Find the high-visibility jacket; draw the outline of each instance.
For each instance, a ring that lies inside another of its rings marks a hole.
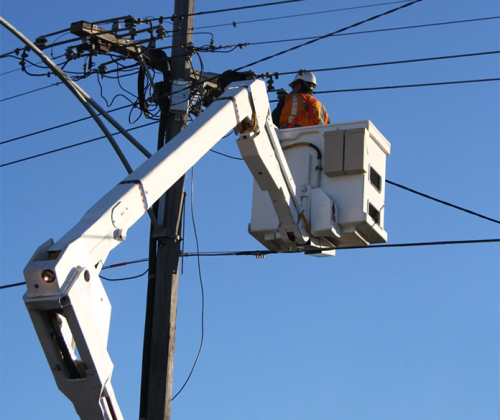
[[[327,111],[320,102],[311,95],[306,93],[292,93],[287,96],[279,120],[279,126],[282,127],[291,128],[295,126],[308,126],[329,123],[329,117]]]

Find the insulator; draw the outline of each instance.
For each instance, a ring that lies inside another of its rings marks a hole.
[[[76,52],[73,47],[67,47],[65,52],[65,56],[67,60],[68,61],[69,61],[76,58],[77,55]]]
[[[133,16],[129,15],[128,17],[124,19],[125,27],[130,30],[134,29],[136,27],[137,21]]]
[[[43,49],[47,46],[47,42],[48,42],[46,37],[42,36],[41,36],[37,38],[36,39],[34,45],[38,47],[39,49]]]
[[[193,43],[189,43],[185,45],[185,50],[187,54],[192,55],[196,52],[196,48],[195,48]]]
[[[270,92],[270,91],[274,91],[275,88],[273,84],[274,81],[272,75],[268,81],[267,80],[268,87],[267,91]]]
[[[168,33],[166,29],[162,26],[159,26],[156,30],[157,37],[161,38],[159,39],[164,39],[164,38]]]
[[[118,21],[113,21],[112,26],[112,31],[115,32],[119,31],[121,29],[120,24],[120,22]]]
[[[98,72],[102,75],[104,75],[107,71],[108,67],[104,64],[102,64],[98,66]]]

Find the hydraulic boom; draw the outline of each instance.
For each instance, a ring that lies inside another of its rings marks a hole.
[[[113,365],[106,348],[109,328],[111,307],[99,275],[109,252],[126,238],[127,230],[191,167],[200,159],[232,128],[240,134],[238,144],[242,155],[261,189],[268,192],[280,222],[279,235],[290,245],[306,245],[309,239],[301,208],[296,196],[295,185],[282,150],[272,121],[264,81],[234,82],[203,114],[96,203],[71,230],[56,242],[50,240],[40,246],[24,270],[28,290],[24,299],[59,389],[72,401],[79,416],[84,420],[118,420],[122,418],[111,384]]]

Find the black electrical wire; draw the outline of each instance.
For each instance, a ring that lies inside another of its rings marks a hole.
[[[16,98],[26,95],[36,92],[55,86],[62,84],[62,82],[57,82],[50,85],[22,93],[5,98],[0,99],[0,102],[2,102]]]
[[[5,76],[6,74],[15,73],[17,71],[21,71],[21,67],[20,67],[17,69],[6,71],[2,73],[0,73],[0,76]]]
[[[388,248],[399,248],[416,247],[433,246],[456,245],[487,244],[500,242],[500,238],[496,239],[463,240],[451,241],[420,242],[414,243],[389,244],[362,246],[357,246],[338,248],[321,248],[322,251],[334,250],[338,251],[363,249]],[[252,251],[229,251],[217,252],[219,251],[209,252],[183,253],[180,257],[211,257],[234,256],[262,256],[278,254],[290,254],[303,253],[303,251],[281,251],[259,250]],[[0,290],[23,285],[25,284],[25,282],[16,283],[0,286]],[[135,262],[143,262],[147,260],[142,259]],[[134,261],[128,263],[130,264],[135,263]]]
[[[285,1],[280,1],[268,3],[252,5],[230,8],[222,9],[207,11],[198,12],[181,16],[181,18],[191,16],[198,16],[202,15],[220,13],[232,11],[237,11],[249,9],[253,8],[257,8],[270,6],[289,3],[300,2],[306,0],[283,0]],[[172,16],[172,20],[176,17]]]
[[[403,60],[355,65],[328,68],[316,69],[307,69],[308,71],[317,72],[321,72],[343,70],[361,68],[373,67],[389,65],[404,64],[430,61],[463,58],[488,55],[500,53],[500,51],[487,51],[489,52],[470,53],[464,54],[433,57],[428,57],[424,58]],[[15,98],[42,90],[50,87],[59,85],[60,82],[57,83],[9,97],[8,98],[0,99],[0,102]],[[287,72],[278,72],[272,73],[272,76],[281,76],[285,75],[296,74],[299,70]],[[120,83],[119,83],[121,88],[133,96],[133,95],[122,87]],[[5,143],[10,141],[0,142],[0,145]],[[104,77],[110,77],[105,74]],[[119,77],[116,79],[119,81]],[[118,69],[114,71],[118,71]]]
[[[212,149],[211,148],[210,152],[226,157],[235,160],[243,161],[245,159],[241,158],[232,156],[216,151]]]
[[[413,243],[389,244],[362,246],[356,246],[337,248],[334,247],[317,249],[320,251],[325,251],[334,250],[338,251],[364,249],[387,248],[398,248],[415,247],[432,246],[455,245],[485,244],[488,243],[496,243],[500,242],[500,238],[498,239],[463,240],[451,241],[421,242]],[[307,253],[301,250],[293,251],[281,251],[259,250],[252,251],[236,251],[216,252],[194,253],[184,253],[181,257],[209,257],[232,256],[261,256],[279,254],[288,254]]]
[[[254,23],[286,19],[299,17],[300,18],[307,16],[322,14],[333,13],[358,9],[375,7],[380,6],[401,3],[409,3],[411,0],[399,0],[401,1],[396,1],[373,4],[360,6],[356,6],[337,9],[332,9],[306,13],[297,14],[280,16],[275,17],[233,22],[229,23],[213,25],[206,26],[196,27],[196,30],[201,29],[230,26],[236,27],[241,24]]]
[[[106,136],[101,136],[96,138],[85,141],[71,145],[56,149],[46,152],[13,161],[0,165],[0,168],[15,164],[29,160],[44,156],[72,148],[93,142],[106,138]],[[149,122],[151,123],[144,124],[140,126],[130,128],[126,131],[131,131],[146,127],[152,125],[157,124],[157,122]],[[120,132],[112,133],[113,137],[115,135],[121,134]]]
[[[416,25],[403,27],[390,28],[374,30],[345,33],[338,34],[335,36],[345,36],[380,32],[428,27],[453,24],[476,22],[495,19],[499,19],[500,16],[490,17],[464,20],[444,22],[429,24]],[[249,42],[244,44],[246,46],[254,46],[259,45],[307,40],[313,40],[319,37],[304,37],[302,38],[298,38],[270,41],[257,42],[255,43]],[[388,64],[396,64],[400,62],[391,62],[387,63],[384,63],[368,65],[350,66],[346,67],[333,68],[330,70],[335,70],[356,68]],[[59,82],[56,84],[7,98],[1,99],[0,102],[40,90],[59,84]],[[226,46],[233,49],[231,51],[242,46],[243,44],[239,44],[232,46]],[[21,70],[21,68],[4,73],[0,73],[0,75],[4,75],[8,73]],[[441,59],[439,58],[430,58],[428,59],[415,60],[418,61],[423,61],[435,59]],[[281,75],[291,74],[294,72],[285,72],[283,73],[277,73]],[[330,69],[320,69],[318,70],[310,70],[313,71],[327,71]],[[407,61],[402,61],[399,63],[413,62],[411,59]],[[457,58],[461,56],[448,56],[451,58]],[[200,49],[203,52],[213,51]],[[165,47],[160,49],[173,48],[171,47]],[[489,54],[487,53],[479,53],[476,55],[485,54]],[[443,59],[448,58],[448,57],[443,57]],[[221,46],[220,48],[226,48]],[[469,55],[463,55],[464,57]]]
[[[313,43],[325,38],[335,35],[349,29],[360,25],[369,21],[371,21],[383,16],[390,14],[419,2],[423,0],[417,0],[406,4],[397,8],[387,11],[383,13],[344,28],[329,34],[324,35],[319,37],[316,37],[310,41],[280,52],[257,61],[241,67],[234,70],[237,71],[241,70],[244,68],[270,59],[286,53],[290,51],[294,50]]]
[[[477,22],[491,20],[500,18],[500,16],[494,16],[492,17],[480,18],[463,20],[443,22],[428,24],[413,25],[409,26],[389,28],[372,30],[352,32],[346,33],[338,33],[332,36],[346,36],[368,34],[383,32],[404,30],[409,29],[415,29],[439,26],[457,24]],[[264,45],[269,44],[291,42],[310,40],[314,40],[318,38],[318,36],[312,36],[314,37],[309,37],[291,38],[279,40],[256,42],[252,42],[246,43],[250,46]]]
[[[2,76],[12,73],[22,71],[22,68],[20,67],[18,68],[1,73],[0,72],[0,76]],[[15,58],[19,59],[22,57],[17,57]],[[30,65],[26,67],[31,67],[31,65]],[[39,62],[38,64],[42,63],[43,62]]]
[[[311,44],[319,41],[326,38],[331,37],[350,29],[361,25],[365,23],[369,22],[396,12],[420,2],[424,0],[415,0],[410,3],[407,3],[401,6],[371,17],[328,34],[323,35],[318,37],[314,39],[279,52],[243,66],[236,69],[233,71],[239,71],[247,67],[249,67],[277,57]]]
[[[147,258],[143,259],[142,259],[125,262],[115,264],[107,265],[109,266],[104,266],[101,271],[104,270],[120,267],[132,264],[143,263],[143,262],[147,262],[150,260]]]
[[[99,275],[100,278],[104,280],[113,282],[114,281],[125,281],[139,278],[143,276],[148,273],[149,269],[149,267],[147,270],[140,274],[135,276],[120,278],[113,279],[107,278],[101,275]]]
[[[15,141],[46,132],[50,131],[67,126],[93,118],[92,116],[87,116],[89,117],[85,117],[65,123],[51,127],[41,130],[24,135],[0,142],[0,145],[2,145]],[[130,107],[132,105],[126,105],[121,107],[119,107],[106,112],[110,113]],[[97,114],[100,115],[102,114]]]
[[[424,83],[420,84],[398,85],[391,86],[371,87],[347,89],[334,90],[320,91],[315,92],[315,94],[343,93],[348,92],[370,91],[394,89],[410,88],[421,87],[440,86],[449,85],[464,84],[473,83],[488,82],[499,81],[500,78],[490,78],[486,79],[482,79],[466,80],[458,81],[442,82]]]
[[[393,182],[389,180],[386,180],[386,183],[397,187],[426,198],[440,203],[445,205],[465,212],[498,224],[500,224],[500,220],[497,220],[480,214],[464,208],[436,198],[420,192],[409,188],[397,183]]]
[[[495,51],[491,51],[475,53],[468,53],[464,54],[430,57],[415,59],[402,60],[385,62],[381,62],[364,64],[344,66],[328,68],[316,69],[307,69],[307,71],[316,72],[322,72],[342,70],[362,68],[382,66],[388,65],[407,64],[412,63],[451,59],[473,57],[489,55],[496,54],[500,54],[500,49]],[[296,74],[301,70],[297,70],[289,72],[284,72],[272,73],[272,76],[278,75],[279,76]]]
[[[100,76],[101,75],[97,74],[97,81],[100,88],[100,94],[101,98],[106,102],[107,107],[111,107],[116,99],[119,97],[121,97],[128,101],[131,105],[133,109],[134,108],[135,102],[126,96],[122,94],[118,94],[114,96],[110,102],[104,97],[103,92],[103,88],[100,80]]]
[[[18,282],[20,283],[9,284],[1,286],[0,285],[0,290],[6,289],[9,288],[21,286],[27,284],[24,282]]]
[[[204,339],[204,321],[205,301],[200,259],[198,256],[197,261],[201,293],[201,300],[202,304],[201,311],[201,338],[199,348],[197,355],[190,372],[187,378],[182,386],[179,390],[171,399],[172,401],[180,394],[187,384],[191,377],[199,359],[202,350]],[[197,233],[195,220],[194,213],[194,166],[191,170],[191,216],[192,220],[197,252],[199,255],[199,242]]]
[[[2,54],[0,55],[0,59],[5,58],[19,58],[19,56],[18,55],[21,50],[21,48],[18,48],[14,50],[7,53]]]
[[[344,89],[338,90],[320,91],[314,93],[319,94],[342,93],[349,92],[372,91],[391,89],[425,87],[438,86],[486,82],[500,81],[500,78],[492,78],[488,79],[481,79],[457,81],[445,82],[441,82],[418,84],[404,85],[392,86],[365,88]],[[106,138],[104,136],[96,138],[72,145],[31,156],[14,161],[9,162],[4,164],[0,164],[0,168],[36,158],[85,144],[104,138]],[[145,127],[155,123],[150,123],[129,129],[132,130]],[[214,152],[222,155],[220,152]],[[113,134],[119,134],[118,132]],[[13,139],[8,141],[15,140]]]
[[[480,214],[464,208],[442,200],[436,198],[409,188],[397,183],[391,181],[386,179],[386,183],[400,188],[421,196],[432,200],[451,207],[465,212],[478,217],[500,224],[500,221]],[[244,159],[228,155],[212,150],[209,151],[223,156],[231,159],[243,161]]]

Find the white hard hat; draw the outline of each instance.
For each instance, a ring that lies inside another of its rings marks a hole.
[[[303,81],[310,85],[312,89],[316,88],[317,84],[315,75],[311,72],[306,71],[306,72],[299,73],[295,78],[289,85],[291,88],[295,82],[299,80]]]

